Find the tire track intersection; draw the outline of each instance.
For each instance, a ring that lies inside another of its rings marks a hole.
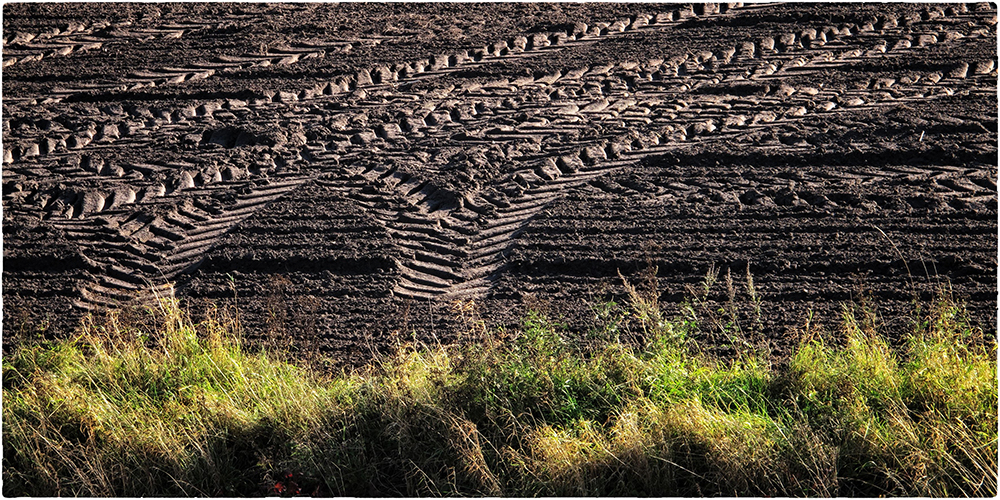
[[[286,324],[305,323],[335,351],[357,343],[338,316],[378,330],[402,328],[379,320],[388,311],[414,311],[419,320],[448,331],[445,308],[455,300],[477,300],[490,321],[510,323],[523,296],[556,288],[565,295],[594,293],[612,275],[602,258],[632,272],[640,262],[655,261],[679,274],[670,294],[713,262],[756,264],[772,283],[775,307],[843,297],[850,280],[837,274],[866,272],[880,293],[896,301],[900,280],[883,243],[842,221],[862,219],[899,239],[920,226],[925,235],[906,258],[954,264],[940,272],[967,289],[979,314],[989,310],[990,265],[969,264],[996,247],[996,115],[996,16],[989,6],[886,6],[858,13],[766,4],[705,4],[564,25],[566,29],[515,33],[477,48],[393,60],[342,72],[320,69],[352,50],[393,50],[399,38],[374,36],[274,43],[261,54],[202,56],[183,66],[150,66],[113,81],[78,81],[43,96],[5,94],[3,185],[6,262],[32,262],[28,234],[45,230],[69,240],[79,272],[62,274],[61,299],[84,311],[145,299],[174,283],[185,297],[226,298],[235,272],[252,329],[263,330],[279,308]],[[95,37],[198,39],[217,24],[181,22],[169,20],[137,29],[83,22],[44,32],[4,34],[4,67],[68,63],[101,46],[84,47]],[[713,227],[735,234],[764,234],[770,248],[747,246],[744,237],[728,251],[691,256],[699,247],[683,236]],[[51,277],[38,262],[4,274],[5,303],[45,309],[23,298]],[[203,90],[247,73],[273,75],[271,88]],[[852,235],[883,257],[865,262],[847,246],[829,243],[821,234]],[[645,39],[659,43],[648,58],[617,59],[601,51],[622,44],[641,47]],[[656,237],[688,241],[689,247],[650,252],[641,242]],[[713,27],[742,26],[742,38],[711,42]],[[932,235],[962,227],[963,257],[954,256],[956,243]],[[177,95],[190,85],[202,90],[188,98],[131,100],[127,96]],[[754,29],[793,11],[802,22],[778,24],[778,31]],[[635,224],[629,229],[597,213],[616,209]],[[697,24],[708,46],[679,37]],[[288,313],[305,297],[313,297],[310,315]],[[790,243],[787,234],[811,233],[812,244]],[[791,293],[803,281],[817,281],[813,294]],[[578,326],[587,322],[580,306],[568,316]],[[729,158],[725,166],[706,166],[710,155]],[[814,225],[831,216],[836,231]]]

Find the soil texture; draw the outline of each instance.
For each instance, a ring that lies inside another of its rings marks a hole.
[[[997,297],[997,12],[992,4],[456,4],[8,3],[3,6],[3,302],[5,331],[44,326],[51,335],[66,335],[86,312],[175,293],[195,312],[208,301],[237,305],[246,336],[315,347],[345,362],[359,362],[397,336],[418,332],[425,341],[455,339],[472,311],[491,326],[516,326],[528,308],[541,309],[582,336],[594,325],[596,304],[624,295],[620,274],[636,283],[656,268],[661,302],[675,310],[711,270],[732,272],[741,301],[748,269],[760,293],[761,325],[776,352],[787,352],[805,321],[836,325],[844,301],[870,293],[888,324],[906,325],[915,298],[927,301],[944,282],[966,303],[974,321],[995,336]],[[717,287],[708,298],[725,303],[726,287]]]

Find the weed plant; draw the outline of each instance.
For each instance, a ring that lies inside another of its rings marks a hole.
[[[727,308],[707,316],[699,311],[697,294],[676,318],[666,318],[657,303],[655,281],[644,291],[626,281],[627,303],[601,305],[600,342],[576,343],[553,320],[532,312],[518,332],[491,331],[475,318],[473,304],[455,305],[479,341],[443,347],[401,342],[393,354],[364,369],[324,376],[267,352],[250,353],[241,345],[237,321],[221,310],[196,323],[185,316],[173,298],[149,308],[89,318],[75,339],[21,345],[3,360],[3,493],[8,496],[257,496],[261,495],[374,496],[708,496],[995,496],[997,492],[997,382],[995,344],[970,325],[961,305],[944,292],[919,318],[902,349],[889,347],[874,310],[866,304],[845,305],[839,333],[809,331],[793,356],[778,368],[760,349],[744,349],[730,359],[712,359],[690,340],[708,320],[739,334],[738,316]],[[748,272],[749,317],[759,316],[759,299]]]

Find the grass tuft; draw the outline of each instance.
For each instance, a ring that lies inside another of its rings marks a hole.
[[[725,275],[729,301],[717,316],[703,317],[694,301],[671,319],[658,308],[655,277],[642,289],[627,283],[628,304],[598,307],[600,342],[580,343],[547,317],[532,312],[516,332],[491,331],[474,318],[475,304],[461,302],[454,309],[478,341],[448,346],[401,343],[393,354],[364,369],[327,376],[286,362],[283,354],[250,351],[241,346],[238,322],[224,311],[214,311],[198,323],[185,316],[176,300],[167,297],[155,306],[88,318],[75,339],[21,344],[3,358],[3,494],[10,496],[187,496],[331,495],[350,496],[525,496],[548,495],[625,496],[761,496],[994,496],[997,491],[997,383],[995,342],[985,342],[958,302],[944,292],[896,348],[889,344],[875,311],[866,302],[845,306],[838,341],[811,332],[785,364],[776,365],[759,349],[749,349],[727,359],[713,359],[692,342],[706,320],[738,336],[759,317],[759,296],[748,273],[749,314],[738,315],[733,277]],[[702,294],[719,280],[711,271]]]

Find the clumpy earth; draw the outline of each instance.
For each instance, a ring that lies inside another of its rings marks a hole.
[[[494,327],[516,326],[528,309],[540,309],[583,338],[595,326],[595,306],[624,297],[622,277],[638,284],[655,268],[662,307],[675,312],[709,274],[722,271],[707,303],[725,304],[727,269],[745,312],[754,308],[744,283],[748,270],[760,295],[758,330],[779,356],[794,345],[805,321],[835,328],[843,303],[865,294],[878,303],[882,320],[898,327],[912,320],[913,301],[927,301],[945,285],[966,302],[973,321],[995,336],[997,304],[997,17],[991,4],[228,4],[7,3],[3,8],[3,302],[5,334],[43,329],[50,336],[68,335],[84,314],[173,293],[196,315],[210,303],[237,307],[246,337],[314,348],[344,363],[358,363],[401,335],[448,342],[477,318]]]

